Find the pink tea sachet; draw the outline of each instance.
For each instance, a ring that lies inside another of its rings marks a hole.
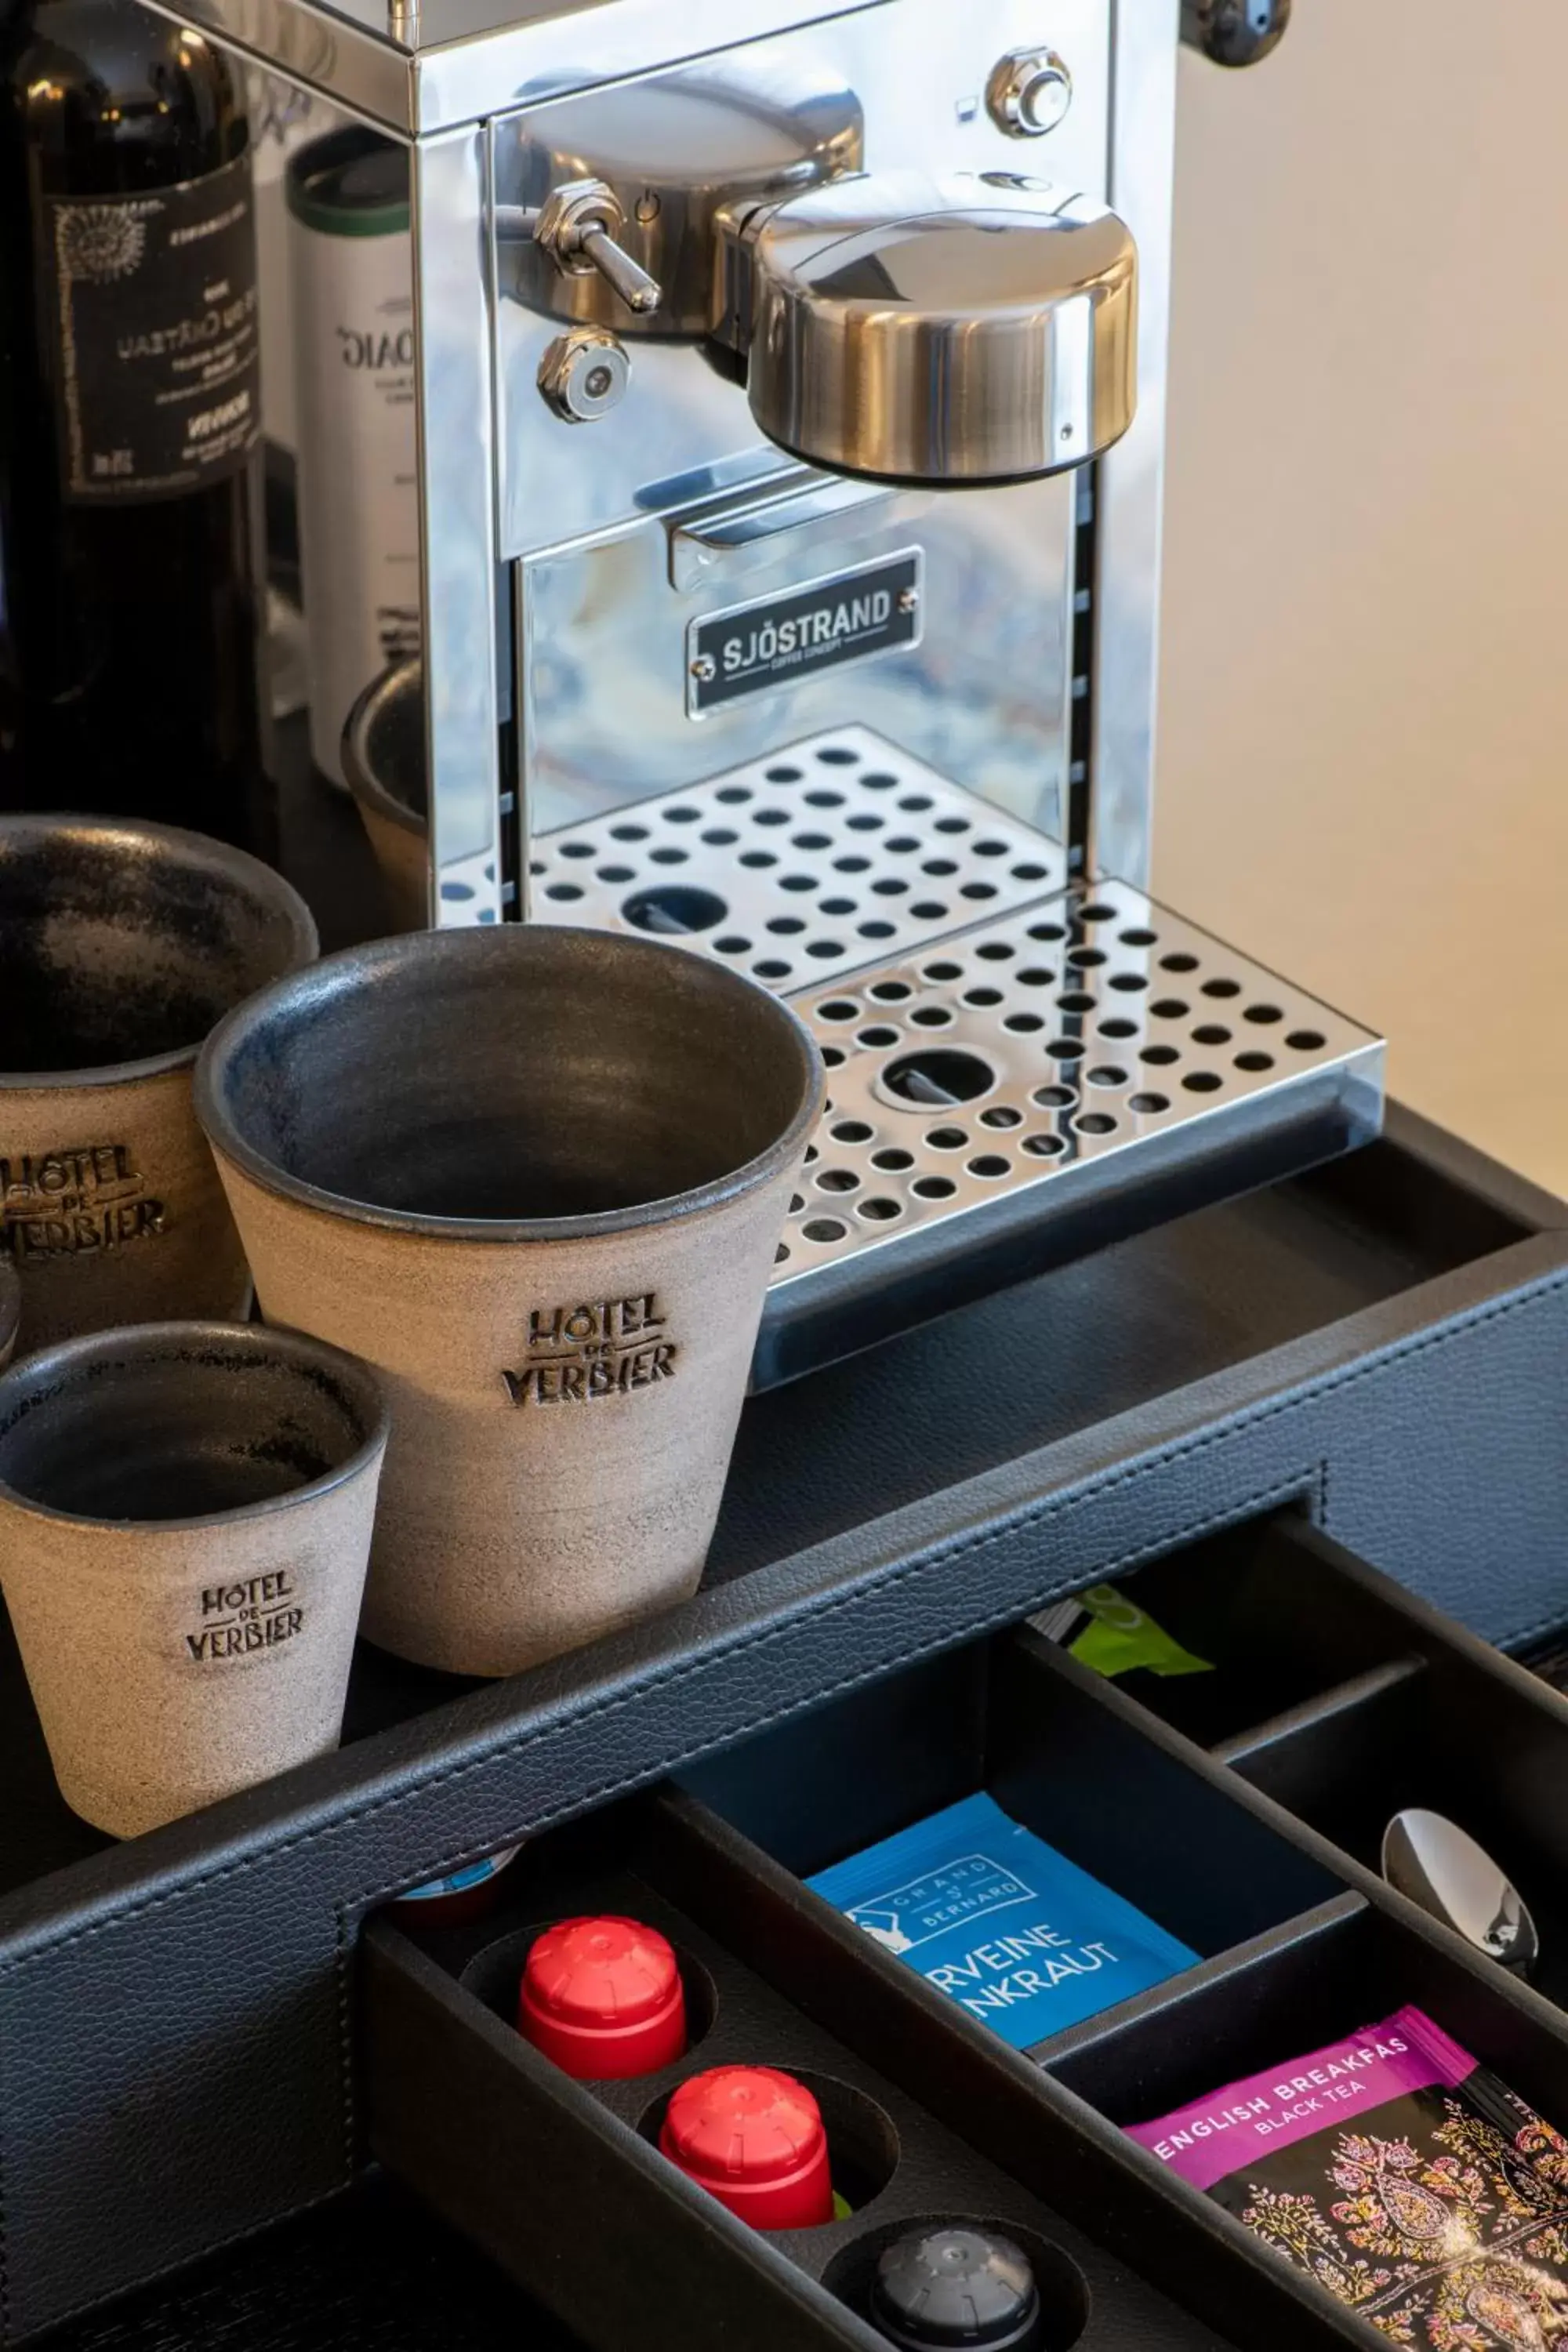
[[[1542,2352],[1568,2336],[1568,2141],[1419,2010],[1409,2007],[1306,2055],[1226,2086],[1127,2134],[1236,2216],[1262,2241],[1399,2344],[1443,2352]]]

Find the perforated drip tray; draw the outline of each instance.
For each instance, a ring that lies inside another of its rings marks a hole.
[[[829,1062],[829,1103],[791,1212],[765,1312],[754,1378],[764,1387],[1004,1283],[1370,1139],[1382,1123],[1383,1044],[1372,1034],[1125,885],[1107,882],[996,919],[796,1000]]]
[[[735,965],[790,998],[814,1027],[829,1067],[829,1099],[782,1239],[753,1363],[753,1387],[774,1386],[997,1287],[1370,1140],[1382,1125],[1382,1040],[1123,883],[1068,890],[1061,848],[863,729],[847,729],[594,821],[539,835],[533,845],[533,913],[545,919],[655,931]]]
[[[774,755],[594,819],[538,835],[531,845],[530,911],[533,919],[660,933],[726,962],[785,994],[836,977],[879,956],[907,953],[979,916],[1018,907],[1065,887],[1068,867],[1060,846],[861,727],[813,737]]]

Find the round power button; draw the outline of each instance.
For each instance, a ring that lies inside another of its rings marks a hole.
[[[996,127],[1013,138],[1036,138],[1053,131],[1066,116],[1072,100],[1072,78],[1062,58],[1047,47],[1010,51],[999,60],[989,77],[986,91],[987,109]]]

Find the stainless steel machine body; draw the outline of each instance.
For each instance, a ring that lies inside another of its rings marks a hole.
[[[171,12],[412,144],[434,919],[500,920],[526,910],[526,833],[701,777],[825,727],[864,721],[977,793],[1136,881],[1147,868],[1177,0],[425,0],[425,12],[371,0],[182,0]],[[873,598],[900,556],[919,567],[918,604],[858,660],[814,663],[700,696],[701,624],[858,573]],[[806,457],[770,437],[834,399],[847,316],[871,340],[857,429],[896,410],[889,375],[906,380],[904,470],[914,483],[850,478],[862,449],[809,415]],[[1133,422],[1123,436],[1093,374],[1100,296],[1072,299],[1074,277],[1121,270],[1109,299]],[[736,314],[722,315],[737,278],[757,289],[773,404],[747,399]],[[880,305],[835,294],[855,239],[873,274],[895,255],[912,280]],[[651,276],[661,299],[642,313],[595,268],[589,245]],[[1069,211],[1068,233],[1029,240],[981,218],[961,234],[968,214]],[[1034,436],[967,471],[988,430]],[[605,203],[584,216],[562,192],[598,184]],[[1039,321],[1023,299],[1048,245]],[[970,295],[988,307],[993,334],[963,314]],[[954,375],[977,350],[983,362],[969,389]],[[992,256],[1011,283],[978,284]],[[1090,474],[1069,469],[1115,437]],[[990,428],[974,405],[996,392]]]
[[[150,0],[411,145],[426,680],[393,678],[372,722],[407,752],[410,705],[421,712],[433,921],[581,920],[672,933],[798,999],[828,1044],[836,1098],[782,1249],[757,1367],[769,1381],[1136,1224],[1348,1147],[1376,1131],[1382,1099],[1379,1043],[1148,904],[1176,56],[1181,37],[1230,65],[1265,55],[1285,28],[1289,0]],[[1156,965],[1174,960],[1284,1020],[1284,1047],[1205,1006],[1162,1013]],[[1039,1012],[983,974],[1047,933],[1061,941]],[[968,1061],[931,1057],[950,1025]],[[867,1150],[845,1158],[845,1104]]]

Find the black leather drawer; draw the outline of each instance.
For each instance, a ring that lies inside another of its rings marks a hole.
[[[371,1922],[359,1949],[354,2095],[376,2170],[325,2210],[66,2331],[59,2352],[568,2352],[568,2347],[874,2345],[861,2314],[869,2258],[903,2221],[958,2211],[1000,2222],[1027,2244],[1061,2315],[1050,2343],[1096,2352],[1156,2341],[1186,2352],[1291,2352],[1388,2341],[1125,2139],[1119,2127],[1414,2000],[1555,2121],[1568,2116],[1568,1842],[1559,1796],[1568,1765],[1568,1702],[1290,1513],[1247,1524],[1154,1559],[1124,1582],[1173,1634],[1215,1664],[1214,1676],[1106,1685],[1026,1625],[931,1653],[686,1767],[679,1780],[597,1810],[531,1843],[489,1917],[466,1927],[411,1934],[390,1916]],[[801,1874],[979,1787],[1193,1946],[1198,1966],[1024,2053],[1010,2048],[806,1889]],[[697,2036],[687,2058],[639,2082],[585,2088],[562,2078],[510,2030],[518,1969],[531,1937],[552,1916],[619,1906],[666,1929],[686,1966]],[[763,2239],[733,2221],[663,2161],[650,2137],[664,2099],[683,2073],[736,2057],[784,2063],[818,2087],[851,2215],[817,2230]],[[1369,1868],[1387,1811],[1410,1802],[1447,1809],[1496,1852],[1533,1907],[1544,1947],[1534,1986],[1520,1985],[1384,1887]]]
[[[1048,1599],[1278,1507],[1292,1507],[1492,1637],[1514,1642],[1568,1619],[1568,1455],[1559,1443],[1560,1399],[1568,1378],[1568,1255],[1560,1207],[1410,1119],[1395,1116],[1389,1139],[1330,1170],[1173,1225],[991,1300],[748,1408],[705,1591],[664,1618],[510,1683],[468,1690],[361,1654],[342,1753],[132,1844],[108,1849],[58,1805],[13,1651],[0,1653],[0,2336],[16,2341],[342,2190],[364,2158],[350,2044],[354,1969],[363,1920],[391,1891],[608,1802],[764,1728],[1009,1625]]]

